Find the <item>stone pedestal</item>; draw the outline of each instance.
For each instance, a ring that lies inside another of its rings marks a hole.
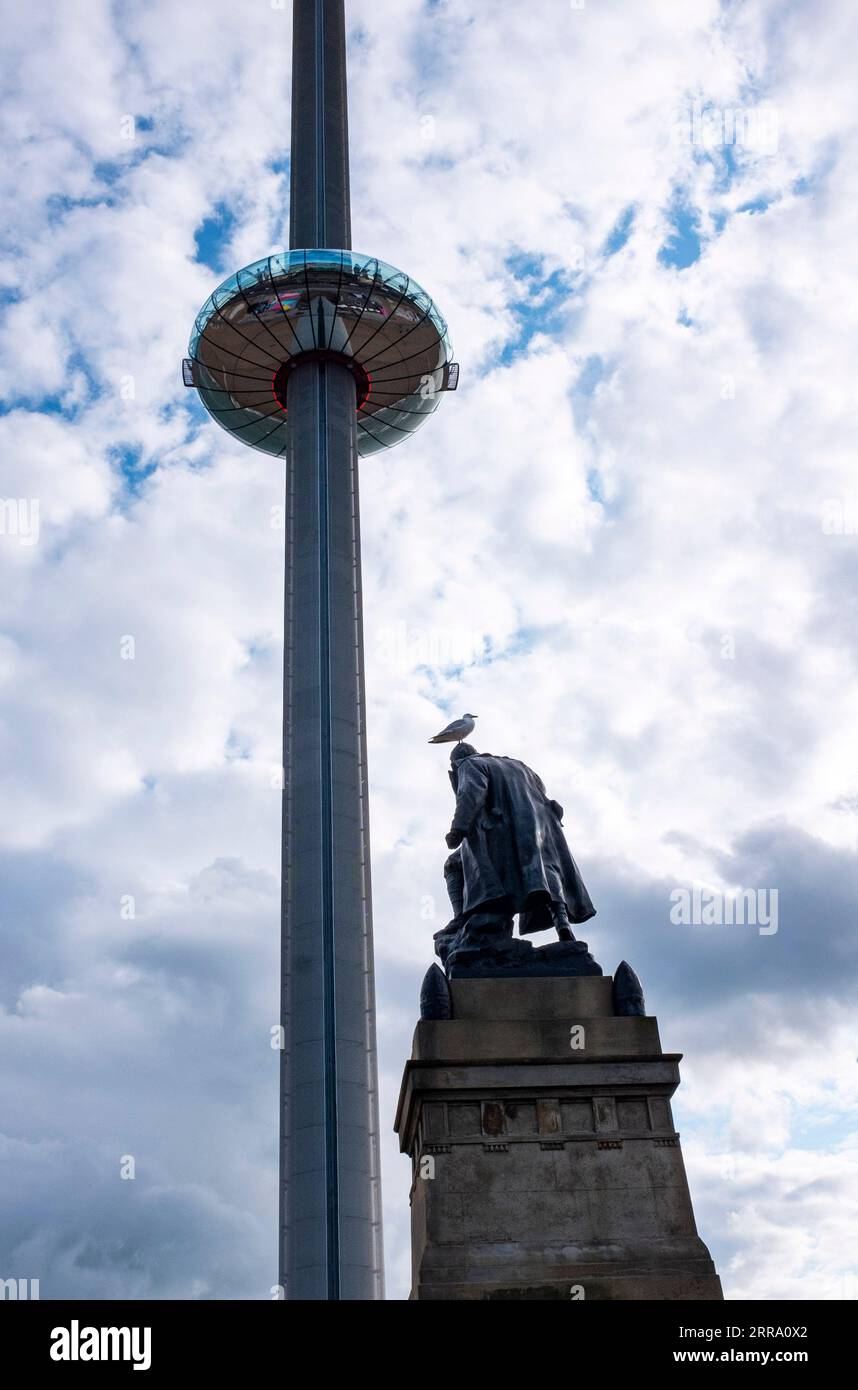
[[[662,1053],[656,1018],[614,1016],[611,977],[451,980],[453,1018],[418,1023],[411,1060],[406,1064],[395,1125],[402,1150],[412,1156],[412,1299],[721,1300],[721,1284],[707,1249],[698,1235],[670,1100],[679,1082],[679,1054]]]

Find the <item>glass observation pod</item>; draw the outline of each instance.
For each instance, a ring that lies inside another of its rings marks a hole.
[[[214,291],[198,315],[183,368],[184,385],[196,387],[207,410],[219,424],[244,443],[277,456],[286,452],[288,378],[299,362],[326,360],[342,363],[355,377],[358,449],[363,457],[396,444],[415,431],[438,407],[441,392],[456,389],[459,376],[445,322],[427,293],[412,278],[377,259],[339,250],[295,250],[262,259],[235,273]]]

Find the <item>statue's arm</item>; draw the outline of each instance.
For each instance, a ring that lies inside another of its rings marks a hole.
[[[466,838],[487,798],[489,783],[487,774],[473,763],[467,762],[459,768],[456,806],[451,829],[447,837],[447,845],[453,849]]]
[[[464,896],[464,872],[462,862],[461,853],[454,851],[447,859],[444,866],[444,876],[448,894],[454,915],[454,920],[458,920],[463,912]]]
[[[545,800],[547,805],[553,813],[562,824],[564,813],[564,809],[561,804],[555,800],[548,797],[546,788],[540,776],[534,772],[533,775],[538,788]]]

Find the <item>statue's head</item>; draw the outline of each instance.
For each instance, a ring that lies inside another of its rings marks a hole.
[[[463,759],[467,757],[477,755],[477,750],[471,745],[465,742],[460,742],[455,745],[450,755],[450,760],[454,767]]]
[[[457,773],[460,763],[469,756],[477,755],[477,750],[471,745],[464,742],[456,744],[450,753],[451,768],[449,772],[449,777],[455,794],[457,792]]]

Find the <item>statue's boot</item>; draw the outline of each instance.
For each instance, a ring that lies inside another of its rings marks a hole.
[[[552,902],[552,909],[554,924],[558,937],[559,941],[574,941],[575,938],[570,926],[566,904],[563,902]]]

